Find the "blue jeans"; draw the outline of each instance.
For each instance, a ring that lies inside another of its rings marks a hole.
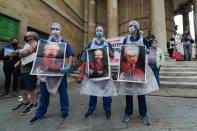
[[[46,87],[46,83],[44,82],[40,82],[40,89],[41,95],[40,99],[39,108],[36,112],[35,117],[41,117],[47,112],[47,108],[49,104],[49,100],[50,94],[47,89]],[[63,78],[61,83],[58,89],[60,97],[60,101],[61,111],[62,115],[68,113],[69,107],[69,103],[67,89],[67,80],[65,75],[64,78]]]
[[[94,112],[95,108],[96,108],[97,100],[97,96],[90,96],[89,107],[88,112],[90,113]],[[105,112],[112,110],[111,109],[112,98],[110,97],[103,97],[103,105]]]
[[[139,112],[141,116],[146,116],[147,112],[146,100],[145,95],[139,95],[137,96],[138,98],[138,102]],[[126,99],[126,101],[125,114],[132,115],[133,113],[133,96],[128,96],[127,94]]]
[[[150,67],[154,73],[155,77],[159,86],[160,83],[160,78],[159,73],[160,69],[158,68],[157,68],[156,64],[149,64]]]
[[[184,51],[184,61],[186,61],[187,60],[186,57],[188,53],[188,61],[191,61],[191,49],[192,45],[190,44],[185,44],[187,45],[183,45]]]

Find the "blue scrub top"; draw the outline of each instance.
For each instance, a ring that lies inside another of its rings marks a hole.
[[[67,43],[66,52],[66,57],[68,58],[70,56],[75,56],[74,50],[72,48],[69,43],[65,40],[61,39],[60,42],[62,43]],[[54,42],[58,42],[60,41],[57,41],[53,38],[49,41]]]
[[[96,40],[95,42],[95,45],[100,46],[104,45],[104,40],[102,40],[99,44]],[[111,43],[107,42],[108,44],[108,46],[112,53],[114,53],[114,49],[112,48]],[[87,48],[90,48],[92,43],[92,41],[88,44]]]

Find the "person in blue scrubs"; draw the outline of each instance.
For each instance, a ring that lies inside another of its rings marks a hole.
[[[64,74],[64,76],[60,84],[58,89],[60,97],[60,103],[61,109],[62,119],[66,119],[68,115],[69,107],[69,103],[67,89],[67,84],[66,73],[70,70],[72,61],[72,57],[75,56],[74,52],[72,48],[69,43],[65,40],[61,38],[62,30],[62,29],[59,23],[53,23],[51,28],[52,32],[52,36],[49,40],[52,42],[66,43],[67,44],[66,49],[66,57],[68,58],[67,65],[67,66],[62,69],[62,71]],[[49,104],[49,100],[50,94],[47,89],[46,84],[46,82],[40,82],[40,93],[41,91],[40,103],[39,108],[36,113],[34,117],[30,120],[29,124],[33,124],[39,121],[41,117],[43,117],[47,111],[47,108]]]
[[[109,56],[112,58],[114,58],[114,51],[110,43],[106,41],[105,40],[103,36],[103,30],[102,26],[98,26],[96,29],[96,39],[94,39],[89,43],[87,48],[89,49],[92,48],[106,48],[108,45],[109,49]],[[106,115],[106,119],[109,120],[110,120],[111,116],[111,108],[112,98],[110,97],[103,97],[103,105]],[[97,96],[90,96],[89,104],[89,108],[87,113],[85,114],[85,118],[87,118],[91,116],[92,116],[92,115],[95,111],[96,106],[97,102]],[[88,76],[89,75],[87,69],[86,70],[86,76]],[[101,81],[99,82],[104,82],[102,81]]]

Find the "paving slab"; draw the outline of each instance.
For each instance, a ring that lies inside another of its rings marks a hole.
[[[122,123],[121,120],[124,113],[125,103],[125,97],[123,96],[113,97],[112,110],[112,119],[109,121],[105,119],[105,113],[103,107],[102,98],[98,98],[98,101],[95,113],[90,119],[84,119],[84,115],[87,111],[88,107],[89,96],[79,94],[80,90],[80,84],[77,84],[76,82],[69,79],[68,90],[69,94],[70,110],[69,115],[67,119],[63,121],[61,119],[60,107],[59,102],[59,96],[58,94],[50,96],[50,102],[49,106],[48,111],[45,116],[40,122],[33,125],[28,125],[29,120],[33,117],[35,112],[33,112],[27,115],[21,116],[20,111],[16,112],[12,112],[11,109],[17,104],[17,98],[15,97],[4,99],[0,99],[0,130],[5,131],[70,131],[103,130],[116,130],[127,131],[127,130],[138,131],[196,131],[197,127],[197,98],[193,97],[189,98],[171,96],[174,91],[175,93],[180,95],[187,91],[183,90],[160,90],[160,94],[154,95],[155,94],[149,95],[147,97],[148,114],[152,122],[150,126],[145,126],[139,116],[138,110],[137,99],[138,98],[134,97],[134,114],[128,123]],[[195,89],[191,91],[195,94],[196,90]]]

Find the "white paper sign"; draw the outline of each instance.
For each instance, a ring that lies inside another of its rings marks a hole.
[[[5,47],[4,50],[4,56],[10,55],[10,54],[14,52],[14,48],[9,47]]]
[[[36,57],[36,53],[33,53],[33,54],[26,56],[28,57],[23,57],[21,60],[22,65],[25,65],[34,61]]]
[[[126,37],[117,37],[119,38],[114,38],[106,39],[106,42],[107,40],[110,44],[111,42],[112,47],[114,50],[114,59],[110,59],[110,65],[113,66],[119,66],[120,51],[120,46],[123,45],[123,42]]]

